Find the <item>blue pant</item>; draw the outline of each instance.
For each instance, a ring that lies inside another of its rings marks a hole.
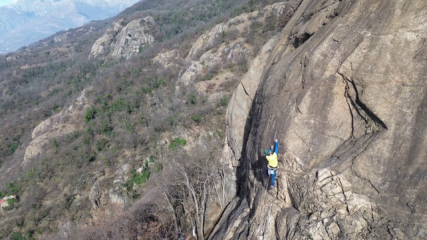
[[[271,187],[274,187],[275,184],[276,170],[275,170],[268,168],[267,169],[267,176],[269,176],[270,174],[271,178]],[[272,170],[274,171],[271,171]]]

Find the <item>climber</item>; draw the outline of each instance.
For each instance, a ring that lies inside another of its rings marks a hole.
[[[266,149],[264,152],[266,156],[267,162],[268,160],[267,172],[267,176],[270,175],[271,177],[271,189],[273,189],[275,185],[275,178],[277,173],[278,163],[277,155],[278,151],[278,146],[277,139],[275,139],[275,143],[274,152],[273,151],[273,147],[272,145],[270,149]]]

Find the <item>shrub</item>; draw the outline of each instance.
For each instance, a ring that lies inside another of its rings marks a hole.
[[[133,169],[131,172],[131,177],[124,185],[128,191],[131,191],[133,188],[134,184],[140,185],[146,182],[148,179],[150,175],[150,173],[148,167],[144,167],[144,169],[140,174],[138,173]]]
[[[161,162],[157,162],[154,164],[153,171],[155,173],[160,173],[163,169],[163,164]]]
[[[16,151],[19,146],[19,141],[17,141],[13,143],[9,146],[10,150],[10,153],[11,155]]]
[[[170,149],[174,150],[181,146],[185,146],[186,144],[186,140],[184,139],[176,138],[174,139],[170,142],[169,147]]]
[[[148,126],[146,117],[145,117],[144,113],[141,113],[140,115],[140,119],[139,120],[142,125],[147,126]]]
[[[225,106],[223,107],[227,106],[228,100],[227,102],[227,97],[225,96],[220,99],[221,106]]]
[[[135,131],[133,127],[129,121],[130,120],[125,119],[125,124],[126,130],[130,132],[130,133],[134,133]]]
[[[220,130],[218,130],[217,133],[220,138],[223,138],[223,132]]]
[[[102,133],[108,136],[111,134],[112,130],[112,129],[108,124],[104,124],[101,129]]]
[[[35,238],[32,238],[32,236],[34,232],[29,230],[26,232],[26,234],[29,240],[33,240]]]
[[[108,142],[108,140],[104,138],[101,138],[103,139],[97,140],[96,144],[96,148],[98,151],[102,151],[107,144]]]
[[[211,80],[213,77],[213,75],[207,74],[209,75],[205,75],[203,79],[204,80]]]
[[[110,108],[114,111],[127,111],[129,114],[133,112],[134,110],[134,108],[123,98],[116,99],[118,100],[112,102]]]
[[[9,183],[7,184],[6,184],[8,192],[8,194],[15,194],[20,190],[19,185],[18,185],[14,183]]]
[[[104,162],[106,163],[107,167],[110,167],[111,166],[111,162],[106,158],[104,158]]]
[[[86,129],[86,133],[89,135],[93,135],[93,133],[92,126],[90,126]]]
[[[52,144],[55,150],[58,148],[58,144],[56,139],[54,137]]]
[[[201,122],[200,121],[200,117],[198,115],[194,114],[192,117],[193,121],[195,121],[197,123]]]
[[[190,104],[195,105],[197,102],[197,97],[195,93],[194,92],[189,94],[188,99],[189,103],[192,103]]]
[[[97,158],[93,155],[87,155],[86,157],[86,161],[88,162],[92,162]]]
[[[147,170],[146,170],[141,173],[142,174],[137,174],[134,176],[134,180],[135,184],[140,185],[146,182],[148,179],[150,175],[150,172]]]
[[[154,88],[159,88],[161,85],[166,86],[166,82],[162,79],[164,78],[161,78],[157,80],[154,82]]]
[[[32,170],[26,172],[25,175],[28,179],[32,179],[35,173],[34,167]],[[1,193],[0,196],[1,198]]]
[[[93,107],[89,107],[91,108],[87,108],[86,111],[84,119],[86,123],[87,123],[94,119],[96,115],[96,109]]]
[[[22,234],[18,232],[14,232],[12,235],[12,239],[15,240],[25,240],[25,238],[26,237],[22,236]]]
[[[8,205],[8,209],[10,209],[10,210],[14,208],[15,201],[16,203],[17,201],[17,200],[13,198],[9,199],[6,200],[8,201],[6,201]]]

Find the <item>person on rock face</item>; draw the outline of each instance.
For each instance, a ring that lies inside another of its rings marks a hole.
[[[264,152],[266,156],[267,162],[268,160],[267,176],[270,175],[271,177],[271,189],[273,189],[275,185],[275,179],[277,171],[278,165],[277,152],[278,154],[278,146],[277,139],[275,139],[275,143],[274,152],[273,151],[273,147],[272,145],[270,149],[266,149]]]

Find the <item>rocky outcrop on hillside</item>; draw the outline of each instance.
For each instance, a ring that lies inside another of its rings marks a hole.
[[[213,101],[217,101],[221,96],[221,94],[215,94],[214,91],[221,91],[221,84],[229,82],[232,80],[229,74],[218,74],[222,69],[231,67],[234,72],[236,67],[245,72],[259,51],[252,42],[251,38],[254,38],[251,28],[255,28],[260,27],[264,31],[275,28],[277,24],[283,17],[292,15],[294,6],[282,2],[267,6],[261,10],[243,14],[229,20],[227,22],[218,24],[200,36],[192,46],[185,60],[188,64],[188,68],[182,71],[177,82],[177,94],[181,94],[180,87],[195,86],[199,94],[210,92],[208,100]],[[205,81],[198,81],[201,79]],[[215,76],[214,80],[211,79]]]
[[[134,20],[124,26],[124,20],[121,19],[113,23],[111,28],[107,29],[106,33],[102,37],[98,39],[92,47],[89,57],[95,58],[105,56],[116,59],[121,58],[128,58],[137,53],[142,51],[144,47],[147,47],[155,41],[152,32],[154,30],[155,24],[154,20],[151,16],[140,19]]]
[[[283,15],[292,15],[293,11],[293,6],[282,2],[267,6],[261,10],[243,14],[229,20],[225,23],[218,24],[198,38],[198,39],[193,45],[186,59],[193,59],[195,58],[206,50],[217,47],[223,38],[231,36],[234,40],[244,36],[248,32],[250,27],[254,22],[263,25],[273,24],[273,19]],[[228,47],[227,54],[230,54],[229,46],[223,46],[217,49],[220,50]],[[273,28],[276,26],[267,26]],[[205,53],[206,54],[213,53],[209,52]]]
[[[51,148],[53,139],[57,137],[65,136],[65,135],[73,133],[74,131],[81,130],[81,124],[79,124],[84,117],[84,112],[87,107],[87,102],[86,93],[91,90],[86,88],[76,100],[69,108],[65,109],[51,117],[42,122],[33,130],[32,135],[32,140],[28,146],[26,147],[24,159],[21,166],[25,166],[34,158],[41,154],[45,151],[47,147]]]
[[[305,0],[293,2],[299,7],[283,30],[273,50],[268,52],[265,60],[251,67],[234,94],[227,113],[227,144],[224,157],[238,166],[238,182],[241,186],[240,201],[230,203],[210,239],[425,239],[427,235],[426,229],[425,176],[425,129],[427,58],[426,43],[427,3],[421,0],[403,1],[324,1]],[[272,142],[276,130],[279,141],[279,173],[275,190],[267,191],[268,179],[265,175],[266,160],[262,153]]]

